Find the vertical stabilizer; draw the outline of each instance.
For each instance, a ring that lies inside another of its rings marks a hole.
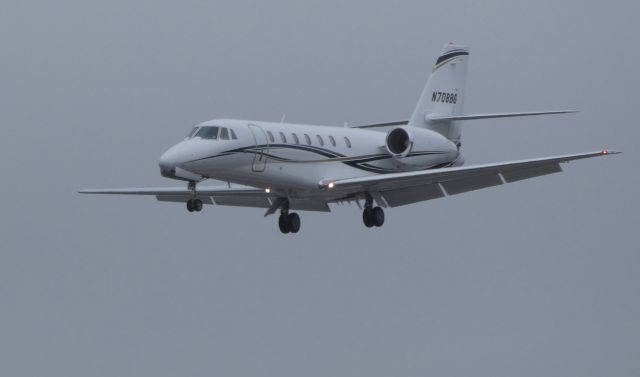
[[[409,126],[431,129],[441,134],[454,142],[458,142],[461,136],[459,126],[453,120],[432,120],[428,117],[459,115],[463,113],[463,108],[469,51],[468,47],[454,44],[446,44],[438,58],[416,107],[409,122]]]

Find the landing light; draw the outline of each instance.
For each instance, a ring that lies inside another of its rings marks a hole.
[[[335,185],[334,182],[330,182],[328,185],[329,190],[330,189],[333,189]]]
[[[270,193],[271,191],[271,189],[270,188],[266,188],[265,191],[266,193]]]

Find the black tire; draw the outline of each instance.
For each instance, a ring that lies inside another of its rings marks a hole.
[[[374,224],[373,225],[372,213],[372,209],[370,208],[365,208],[363,212],[363,221],[366,227],[371,228]]]
[[[280,231],[284,234],[286,234],[290,232],[289,225],[288,216],[285,214],[281,214],[279,217],[278,223]]]
[[[374,207],[371,214],[372,223],[377,227],[381,227],[384,223],[385,219],[385,215],[383,209],[380,207]]]
[[[287,217],[288,227],[290,232],[292,233],[296,233],[300,230],[301,224],[300,218],[298,214],[296,213],[290,213]]]
[[[193,212],[194,210],[194,204],[192,200],[188,200],[186,204],[187,209],[189,212]]]
[[[194,211],[199,212],[203,209],[203,204],[202,200],[198,199],[194,199],[193,202],[193,207]]]

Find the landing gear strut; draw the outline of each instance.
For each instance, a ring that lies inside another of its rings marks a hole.
[[[196,182],[194,181],[189,181],[188,186],[188,190],[190,190],[191,191],[192,199],[189,199],[186,204],[187,210],[190,212],[200,212],[203,208],[203,203],[201,199],[196,198]]]
[[[385,216],[384,211],[380,206],[373,207],[373,199],[369,196],[368,196],[365,203],[365,207],[363,211],[363,221],[366,227],[370,228],[375,226],[376,227],[380,227],[384,224]]]
[[[283,234],[292,233],[297,233],[300,229],[301,223],[299,215],[295,212],[289,213],[289,207],[288,202],[281,208],[281,213],[279,217],[278,224],[280,230]]]

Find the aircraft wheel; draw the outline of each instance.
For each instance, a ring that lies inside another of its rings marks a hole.
[[[287,217],[288,228],[291,233],[297,233],[300,229],[301,223],[299,215],[296,213],[290,213]]]
[[[284,234],[286,234],[290,232],[289,226],[288,215],[286,214],[281,214],[279,217],[278,223],[280,231]]]
[[[376,227],[380,227],[384,224],[385,216],[383,209],[380,207],[376,207],[372,209],[371,214],[371,218],[372,222]]]
[[[195,210],[194,205],[193,199],[192,201],[191,199],[187,201],[186,205],[187,209],[189,212],[193,212]]]
[[[202,200],[198,199],[194,199],[192,202],[192,204],[194,211],[199,212],[203,209],[203,204]]]
[[[372,212],[373,214],[373,210],[370,208],[365,208],[363,212],[363,221],[366,227],[370,228],[370,227],[374,226]]]

